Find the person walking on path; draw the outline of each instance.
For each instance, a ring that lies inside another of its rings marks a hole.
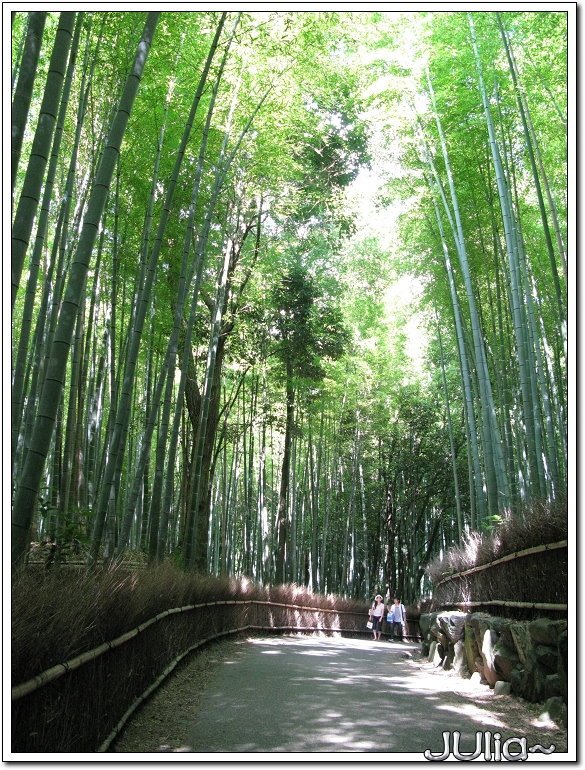
[[[392,609],[392,616],[393,640],[403,641],[403,624],[406,619],[406,612],[404,606],[396,596]]]
[[[379,640],[381,636],[381,628],[385,605],[384,607],[383,597],[378,593],[375,598],[369,613],[371,621],[373,624],[372,628],[374,640]]]

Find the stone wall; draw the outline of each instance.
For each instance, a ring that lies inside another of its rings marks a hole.
[[[567,621],[542,618],[530,621],[516,621],[479,612],[443,611],[420,615],[420,622],[422,641],[422,652],[432,662],[446,670],[452,670],[467,678],[474,676],[498,693],[510,692],[532,702],[543,702],[552,720],[566,725],[567,703]]]

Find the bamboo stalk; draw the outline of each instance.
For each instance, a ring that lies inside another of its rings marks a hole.
[[[555,543],[536,546],[520,551],[509,554],[486,564],[477,566],[464,571],[453,574],[444,578],[435,585],[437,587],[448,581],[455,580],[467,575],[475,573],[489,568],[493,566],[525,556],[550,550],[554,550],[562,548],[568,547],[568,540],[563,540]]]

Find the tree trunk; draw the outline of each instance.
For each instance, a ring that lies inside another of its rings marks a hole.
[[[295,393],[292,378],[292,366],[287,361],[286,386],[286,423],[283,452],[276,524],[276,543],[275,582],[282,585],[286,580],[286,559],[288,528],[288,504],[292,441],[294,426]]]
[[[41,397],[30,448],[16,493],[13,507],[12,532],[12,563],[16,565],[22,560],[27,550],[29,530],[49,445],[54,431],[55,420],[62,394],[70,346],[79,307],[84,291],[87,271],[120,147],[136,95],[158,20],[159,12],[149,12],[131,73],[128,79],[103,152],[95,184],[90,199],[82,230],[72,265],[52,347],[48,370]]]

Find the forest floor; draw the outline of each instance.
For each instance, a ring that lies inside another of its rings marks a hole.
[[[503,744],[507,736],[525,737],[527,747],[555,745],[555,753],[567,752],[567,731],[542,717],[542,704],[532,704],[511,695],[496,695],[487,687],[434,667],[420,656],[418,644],[289,636],[227,640],[216,643],[191,656],[153,695],[134,716],[110,751],[117,753],[295,751],[407,752],[442,751],[441,730],[460,730],[462,752],[473,750],[477,731],[499,733]],[[372,671],[379,681],[372,690]]]

